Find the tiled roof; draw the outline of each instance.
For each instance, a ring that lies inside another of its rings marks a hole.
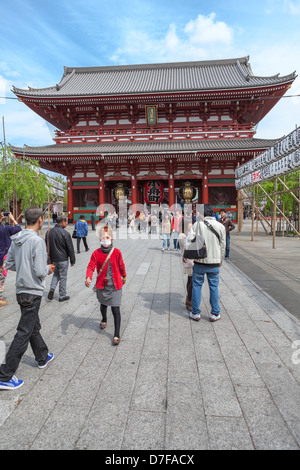
[[[48,88],[38,89],[31,88],[24,90],[13,87],[15,95],[43,97],[86,96],[117,95],[169,92],[195,91],[242,88],[249,88],[274,85],[289,82],[296,78],[295,72],[283,77],[277,75],[269,77],[261,77],[253,75],[248,57],[234,59],[207,61],[135,65],[77,68],[65,67],[63,76],[59,84]]]
[[[159,153],[202,152],[244,151],[266,149],[274,145],[280,139],[257,139],[253,138],[249,139],[230,139],[216,139],[210,140],[206,139],[194,141],[191,140],[187,141],[144,142],[112,143],[82,144],[71,144],[53,145],[38,147],[18,147],[10,146],[13,153],[29,156],[48,155],[58,156],[63,155],[67,156],[78,155],[135,155]]]

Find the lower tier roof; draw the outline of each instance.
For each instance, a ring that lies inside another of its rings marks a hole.
[[[17,147],[10,145],[11,151],[17,155],[23,155],[28,157],[41,156],[55,156],[100,155],[122,155],[126,154],[129,156],[149,154],[155,153],[160,154],[164,153],[169,154],[199,152],[209,152],[252,151],[266,149],[275,145],[280,139],[261,139],[251,138],[233,139],[225,138],[227,139],[179,140],[175,141],[133,142],[116,143],[66,144],[59,144],[37,147],[23,146],[25,147]]]

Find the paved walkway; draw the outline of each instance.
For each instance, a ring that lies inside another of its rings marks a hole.
[[[92,290],[84,287],[85,270],[91,253],[98,245],[94,232],[90,232],[88,239],[92,251],[79,253],[75,267],[69,269],[68,290],[72,300],[59,304],[57,294],[51,303],[44,297],[40,312],[42,332],[55,359],[45,370],[38,370],[29,347],[18,369],[17,376],[25,381],[24,386],[15,392],[0,391],[0,449],[87,449],[132,450],[137,449],[162,450],[231,449],[300,449],[300,339],[300,322],[275,300],[230,262],[224,262],[221,270],[220,295],[223,319],[213,324],[208,319],[209,310],[208,289],[205,283],[201,322],[190,321],[184,306],[185,284],[180,255],[172,251],[161,253],[161,240],[117,240],[114,244],[122,250],[129,278],[123,290],[121,340],[119,346],[112,346],[113,324],[111,313],[106,331],[99,329],[99,305]],[[8,306],[0,309],[0,338],[9,344],[14,335],[19,316],[19,308],[15,300],[13,273],[9,273],[5,292],[9,302]]]
[[[300,291],[299,287],[300,279],[300,239],[297,237],[286,237],[276,236],[275,245],[275,249],[273,249],[273,236],[266,236],[261,224],[258,225],[258,232],[256,235],[256,221],[255,224],[255,233],[254,240],[251,242],[251,230],[252,224],[251,220],[245,220],[243,229],[238,237],[236,229],[232,233],[232,247],[230,257],[231,262],[240,269],[289,311],[300,320]]]

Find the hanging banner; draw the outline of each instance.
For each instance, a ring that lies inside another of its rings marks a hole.
[[[296,150],[288,155],[259,169],[259,170],[249,173],[244,176],[240,178],[236,179],[235,184],[236,188],[238,189],[273,178],[279,175],[283,175],[300,168],[300,150]]]
[[[273,178],[277,175],[283,175],[300,167],[300,127],[299,127],[282,139],[273,146],[262,153],[255,158],[236,168],[235,173],[236,179],[235,184],[237,189],[240,189],[246,186],[272,178]]]
[[[274,161],[275,161],[300,148],[300,127],[297,128],[287,136],[279,141],[272,147],[263,152],[253,159],[240,166],[235,170],[235,174],[236,178],[239,178],[257,170]]]
[[[156,126],[158,122],[158,113],[157,106],[155,105],[147,106],[149,105],[145,106],[146,120],[147,126]]]
[[[163,199],[164,189],[163,184],[158,181],[153,180],[153,181],[146,182],[144,185],[144,201],[148,204],[159,204],[161,203]]]

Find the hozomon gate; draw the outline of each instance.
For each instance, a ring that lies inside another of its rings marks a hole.
[[[253,75],[248,57],[235,59],[195,62],[78,68],[65,67],[63,76],[59,84],[48,88],[23,90],[13,87],[15,95],[35,112],[57,128],[54,144],[41,147],[10,147],[14,154],[21,158],[25,156],[38,160],[42,168],[67,176],[69,221],[76,220],[83,212],[89,220],[90,214],[103,204],[116,204],[118,190],[123,189],[132,204],[145,202],[145,183],[154,189],[150,203],[159,199],[171,206],[184,201],[182,187],[195,187],[193,203],[212,203],[216,211],[223,207],[231,209],[235,218],[237,193],[235,187],[235,168],[273,145],[279,140],[254,139],[255,127],[280,99],[291,85],[296,77],[295,73],[285,76],[260,77]]]

